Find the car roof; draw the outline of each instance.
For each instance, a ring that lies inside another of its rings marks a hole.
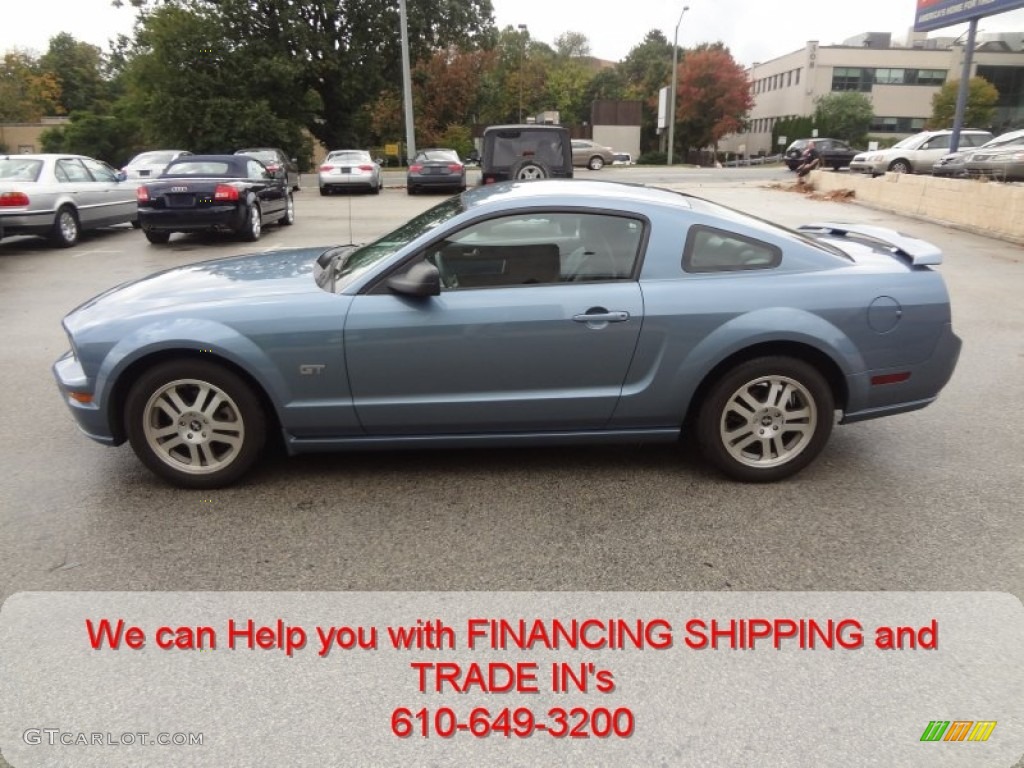
[[[80,158],[94,160],[98,158],[72,153],[2,153],[0,156],[4,158],[50,160],[59,159]]]
[[[541,124],[528,124],[517,124],[495,125],[487,127],[484,132],[493,132],[509,130],[521,130],[525,129],[558,132],[568,132],[567,128],[561,125]]]
[[[254,152],[281,151],[283,151],[278,148],[272,147],[254,147],[250,148],[246,148],[237,150],[233,153],[236,155]]]
[[[614,208],[615,202],[624,202],[692,208],[691,200],[699,200],[671,190],[629,183],[580,179],[541,179],[528,181],[506,181],[474,188],[462,195],[463,204],[468,209],[502,204],[506,202],[513,204],[534,203],[538,205],[573,205]]]

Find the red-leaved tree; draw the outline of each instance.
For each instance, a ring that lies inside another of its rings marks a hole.
[[[676,139],[677,149],[714,147],[717,152],[717,143],[725,136],[740,130],[754,101],[744,68],[735,61],[728,50],[720,43],[687,52],[679,67],[676,106]]]

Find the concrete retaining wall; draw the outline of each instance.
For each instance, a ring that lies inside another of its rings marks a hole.
[[[1024,184],[1008,184],[976,180],[948,179],[930,176],[887,173],[876,178],[848,172],[814,171],[811,175],[811,183],[817,192],[826,193],[837,190],[853,190],[855,200],[872,207],[942,223],[974,232],[1024,244]]]

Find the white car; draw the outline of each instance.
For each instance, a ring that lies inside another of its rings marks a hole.
[[[612,165],[633,165],[634,163],[630,153],[616,152],[613,156]]]
[[[319,191],[322,196],[344,189],[361,189],[378,195],[382,187],[382,174],[379,164],[373,160],[369,152],[361,150],[336,150],[330,152],[320,166],[318,174]]]
[[[952,131],[948,130],[925,131],[906,138],[889,148],[858,153],[850,163],[850,170],[875,176],[881,175],[887,172],[900,173],[930,173],[935,162],[949,152]],[[976,130],[962,130],[960,136],[960,148],[979,147],[992,139],[991,132]]]
[[[168,165],[178,157],[191,155],[191,152],[183,150],[152,150],[137,155],[122,169],[127,180],[154,178],[160,176]]]

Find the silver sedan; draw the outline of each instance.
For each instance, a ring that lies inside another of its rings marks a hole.
[[[54,154],[25,154],[21,155],[0,155],[0,238],[17,235],[36,235],[46,237],[59,247],[70,247],[77,243],[83,230],[131,222],[137,219],[135,188],[137,184],[123,181],[123,176],[105,163],[85,156]]]
[[[382,186],[382,176],[380,168],[367,151],[357,150],[336,150],[329,153],[319,168],[318,179],[320,194],[326,195],[342,189],[362,189],[378,195]]]

